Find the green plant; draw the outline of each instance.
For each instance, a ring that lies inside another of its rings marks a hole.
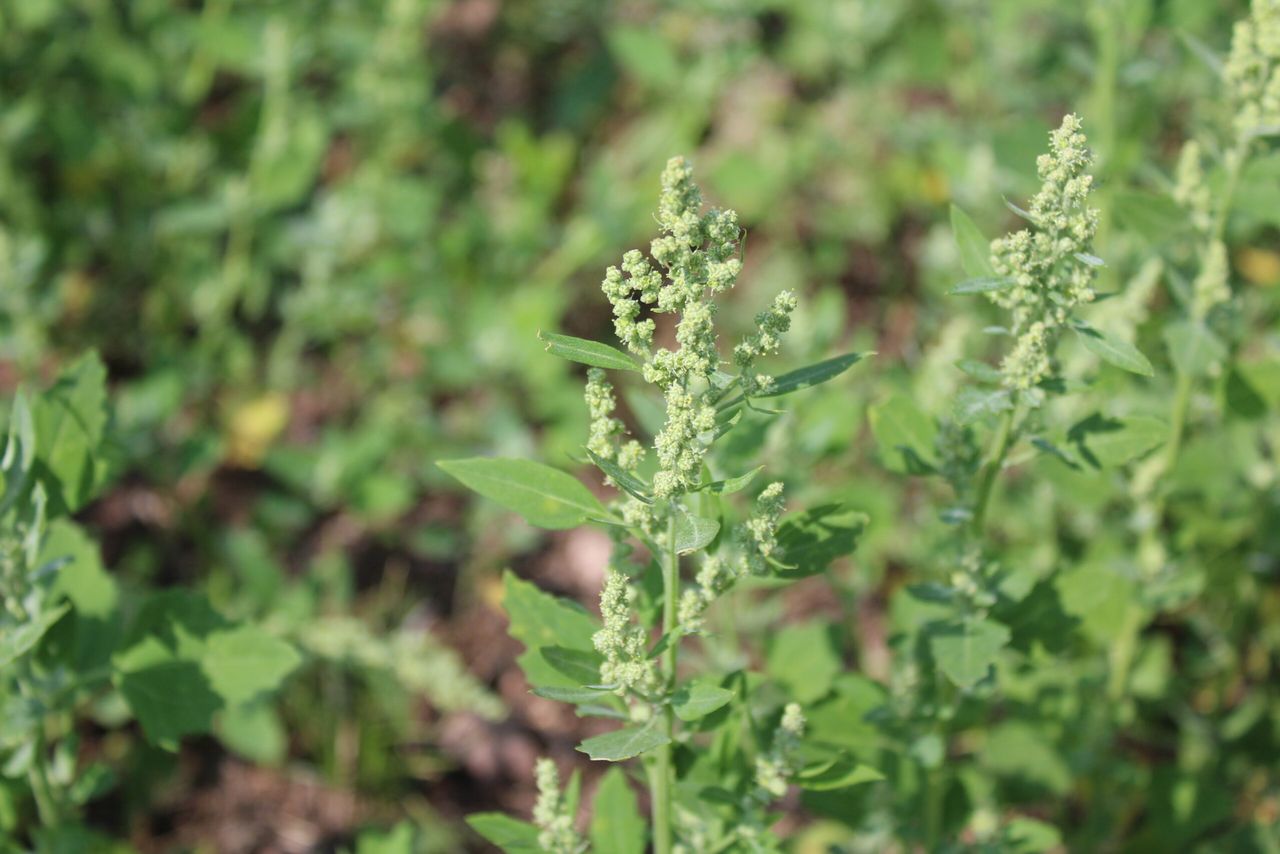
[[[776,685],[747,670],[691,673],[686,665],[693,640],[732,621],[732,601],[713,608],[736,586],[772,585],[821,572],[833,559],[852,551],[865,518],[834,504],[784,516],[784,483],[774,481],[758,492],[745,518],[736,513],[732,496],[749,489],[762,468],[726,471],[717,461],[717,451],[749,413],[773,415],[762,403],[833,379],[861,359],[852,353],[776,376],[764,373],[757,360],[777,354],[797,301],[786,291],[756,317],[756,328],[733,348],[732,361],[721,360],[715,332],[716,297],[733,286],[741,269],[738,220],[732,211],[704,208],[688,162],[676,157],[663,173],[658,219],[662,234],[649,247],[653,263],[636,250],[607,272],[602,288],[613,306],[615,332],[628,350],[561,335],[545,335],[549,352],[588,365],[586,395],[592,426],[585,454],[620,495],[606,503],[568,474],[533,461],[487,458],[442,461],[438,465],[469,487],[546,528],[569,528],[589,521],[607,527],[615,546],[600,600],[601,622],[508,574],[505,604],[513,634],[527,645],[520,662],[536,694],[576,704],[580,715],[620,719],[624,727],[586,739],[578,748],[597,761],[643,760],[648,780],[655,851],[776,850],[768,808],[793,782],[815,789],[838,789],[876,778],[876,771],[804,741],[805,713]],[[472,816],[471,825],[497,844],[569,853],[587,846],[572,825],[579,790],[576,776],[563,796],[554,766],[544,761],[537,774],[541,794],[534,827],[494,813]],[[651,444],[628,438],[606,370],[641,379],[664,396],[665,417]],[[643,850],[635,803],[615,790],[609,811],[597,807],[591,837],[599,851]],[[674,350],[662,345],[657,330],[665,315],[674,315]],[[623,848],[608,841],[620,821],[632,829]]]
[[[78,823],[83,806],[118,789],[122,770],[104,759],[81,756],[78,720],[87,714],[103,726],[120,727],[135,719],[148,741],[172,751],[183,736],[213,732],[216,717],[236,714],[270,698],[301,660],[294,647],[256,626],[225,619],[200,595],[184,591],[124,590],[102,566],[95,543],[69,518],[107,482],[112,462],[104,367],[94,354],[69,366],[48,389],[38,393],[20,391],[12,401],[7,442],[1,464],[4,486],[0,509],[0,710],[5,805],[3,829],[14,851],[25,841],[43,850],[83,850],[109,843]]]

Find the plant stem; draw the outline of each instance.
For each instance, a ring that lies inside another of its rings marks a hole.
[[[971,532],[980,539],[984,531],[984,520],[994,485],[1014,438],[1013,426],[1017,407],[1016,394],[1010,408],[1002,413],[992,445],[992,449],[979,474],[978,486],[971,523]]]
[[[677,630],[677,616],[679,588],[679,558],[676,547],[674,506],[668,521],[667,545],[662,562],[664,597],[662,630],[668,642],[663,655],[663,668],[666,692],[669,696],[675,687],[679,644],[673,633]],[[670,854],[673,846],[672,818],[673,758],[673,744],[669,741],[658,749],[656,761],[651,771],[651,792],[654,847],[655,854]],[[662,709],[663,725],[668,738],[674,737],[674,712],[669,702]]]
[[[41,824],[46,827],[55,828],[61,825],[63,816],[59,800],[49,779],[46,765],[47,757],[47,746],[44,726],[45,722],[43,716],[36,723],[32,738],[34,750],[30,768],[27,775]],[[31,698],[35,695],[29,681],[30,663],[24,662],[23,675],[17,676],[16,683],[20,694],[26,698]]]

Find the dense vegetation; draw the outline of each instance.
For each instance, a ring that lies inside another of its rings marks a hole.
[[[7,423],[0,477],[0,827],[4,850],[523,851],[1280,851],[1280,301],[1280,3],[1191,0],[593,3],[572,0],[321,2],[26,0],[0,7],[0,361]]]

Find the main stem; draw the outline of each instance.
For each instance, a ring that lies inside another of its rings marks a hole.
[[[667,702],[662,709],[662,724],[669,741],[658,749],[650,780],[652,808],[654,848],[655,854],[670,854],[673,847],[672,808],[672,790],[674,785],[673,742],[675,721],[672,706]],[[679,643],[676,637],[679,588],[679,557],[676,547],[675,514],[673,506],[668,522],[666,549],[662,561],[664,596],[662,634],[667,640],[667,646],[663,654],[663,672],[666,692],[669,696],[675,687]]]
[[[1013,426],[1017,404],[1016,395],[1010,408],[1002,414],[992,445],[992,449],[979,474],[978,486],[971,523],[971,530],[975,537],[981,538],[984,532],[984,520],[996,479],[1003,466],[1004,462],[1013,440]]]

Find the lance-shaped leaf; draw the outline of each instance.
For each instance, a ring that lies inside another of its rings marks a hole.
[[[1105,334],[1084,322],[1077,321],[1072,326],[1088,350],[1107,362],[1130,372],[1145,376],[1154,376],[1154,370],[1147,358],[1133,345]]]
[[[586,754],[593,760],[620,761],[634,757],[670,742],[670,738],[663,729],[660,717],[655,717],[642,726],[627,727],[587,739],[580,744],[577,749]]]
[[[848,353],[789,372],[774,378],[774,382],[767,392],[757,395],[761,397],[773,397],[780,396],[827,382],[844,372],[865,357],[874,353]]]
[[[986,276],[966,280],[954,286],[947,292],[951,295],[966,295],[992,292],[1007,289],[1015,283],[1009,278]]]
[[[569,474],[537,462],[519,459],[477,457],[465,459],[439,461],[436,465],[474,491],[514,511],[536,526],[551,529],[573,528],[591,519],[607,520],[613,518],[596,497],[580,482]]]
[[[950,209],[950,216],[953,234],[959,252],[962,269],[970,279],[992,278],[994,274],[990,259],[990,242],[965,211],[953,204]]]
[[[502,813],[494,812],[472,814],[466,818],[466,822],[475,832],[507,854],[540,854],[543,850],[538,840],[539,831],[536,826],[510,817]]]
[[[832,759],[803,769],[796,775],[795,782],[802,788],[814,791],[825,791],[848,788],[853,786],[885,779],[885,775],[874,768],[851,759],[847,755],[841,754]]]
[[[587,449],[587,453],[591,461],[603,472],[609,477],[612,482],[629,494],[646,504],[652,504],[652,498],[649,494],[648,485],[638,477],[624,469],[612,460],[606,459]]]
[[[591,340],[553,333],[540,333],[539,338],[546,343],[546,351],[571,361],[591,366],[609,369],[639,371],[641,366],[627,354],[609,345]]]
[[[706,491],[718,495],[726,495],[733,494],[743,489],[751,483],[757,475],[764,467],[760,466],[742,475],[717,481],[709,482],[698,487],[698,491]]]

